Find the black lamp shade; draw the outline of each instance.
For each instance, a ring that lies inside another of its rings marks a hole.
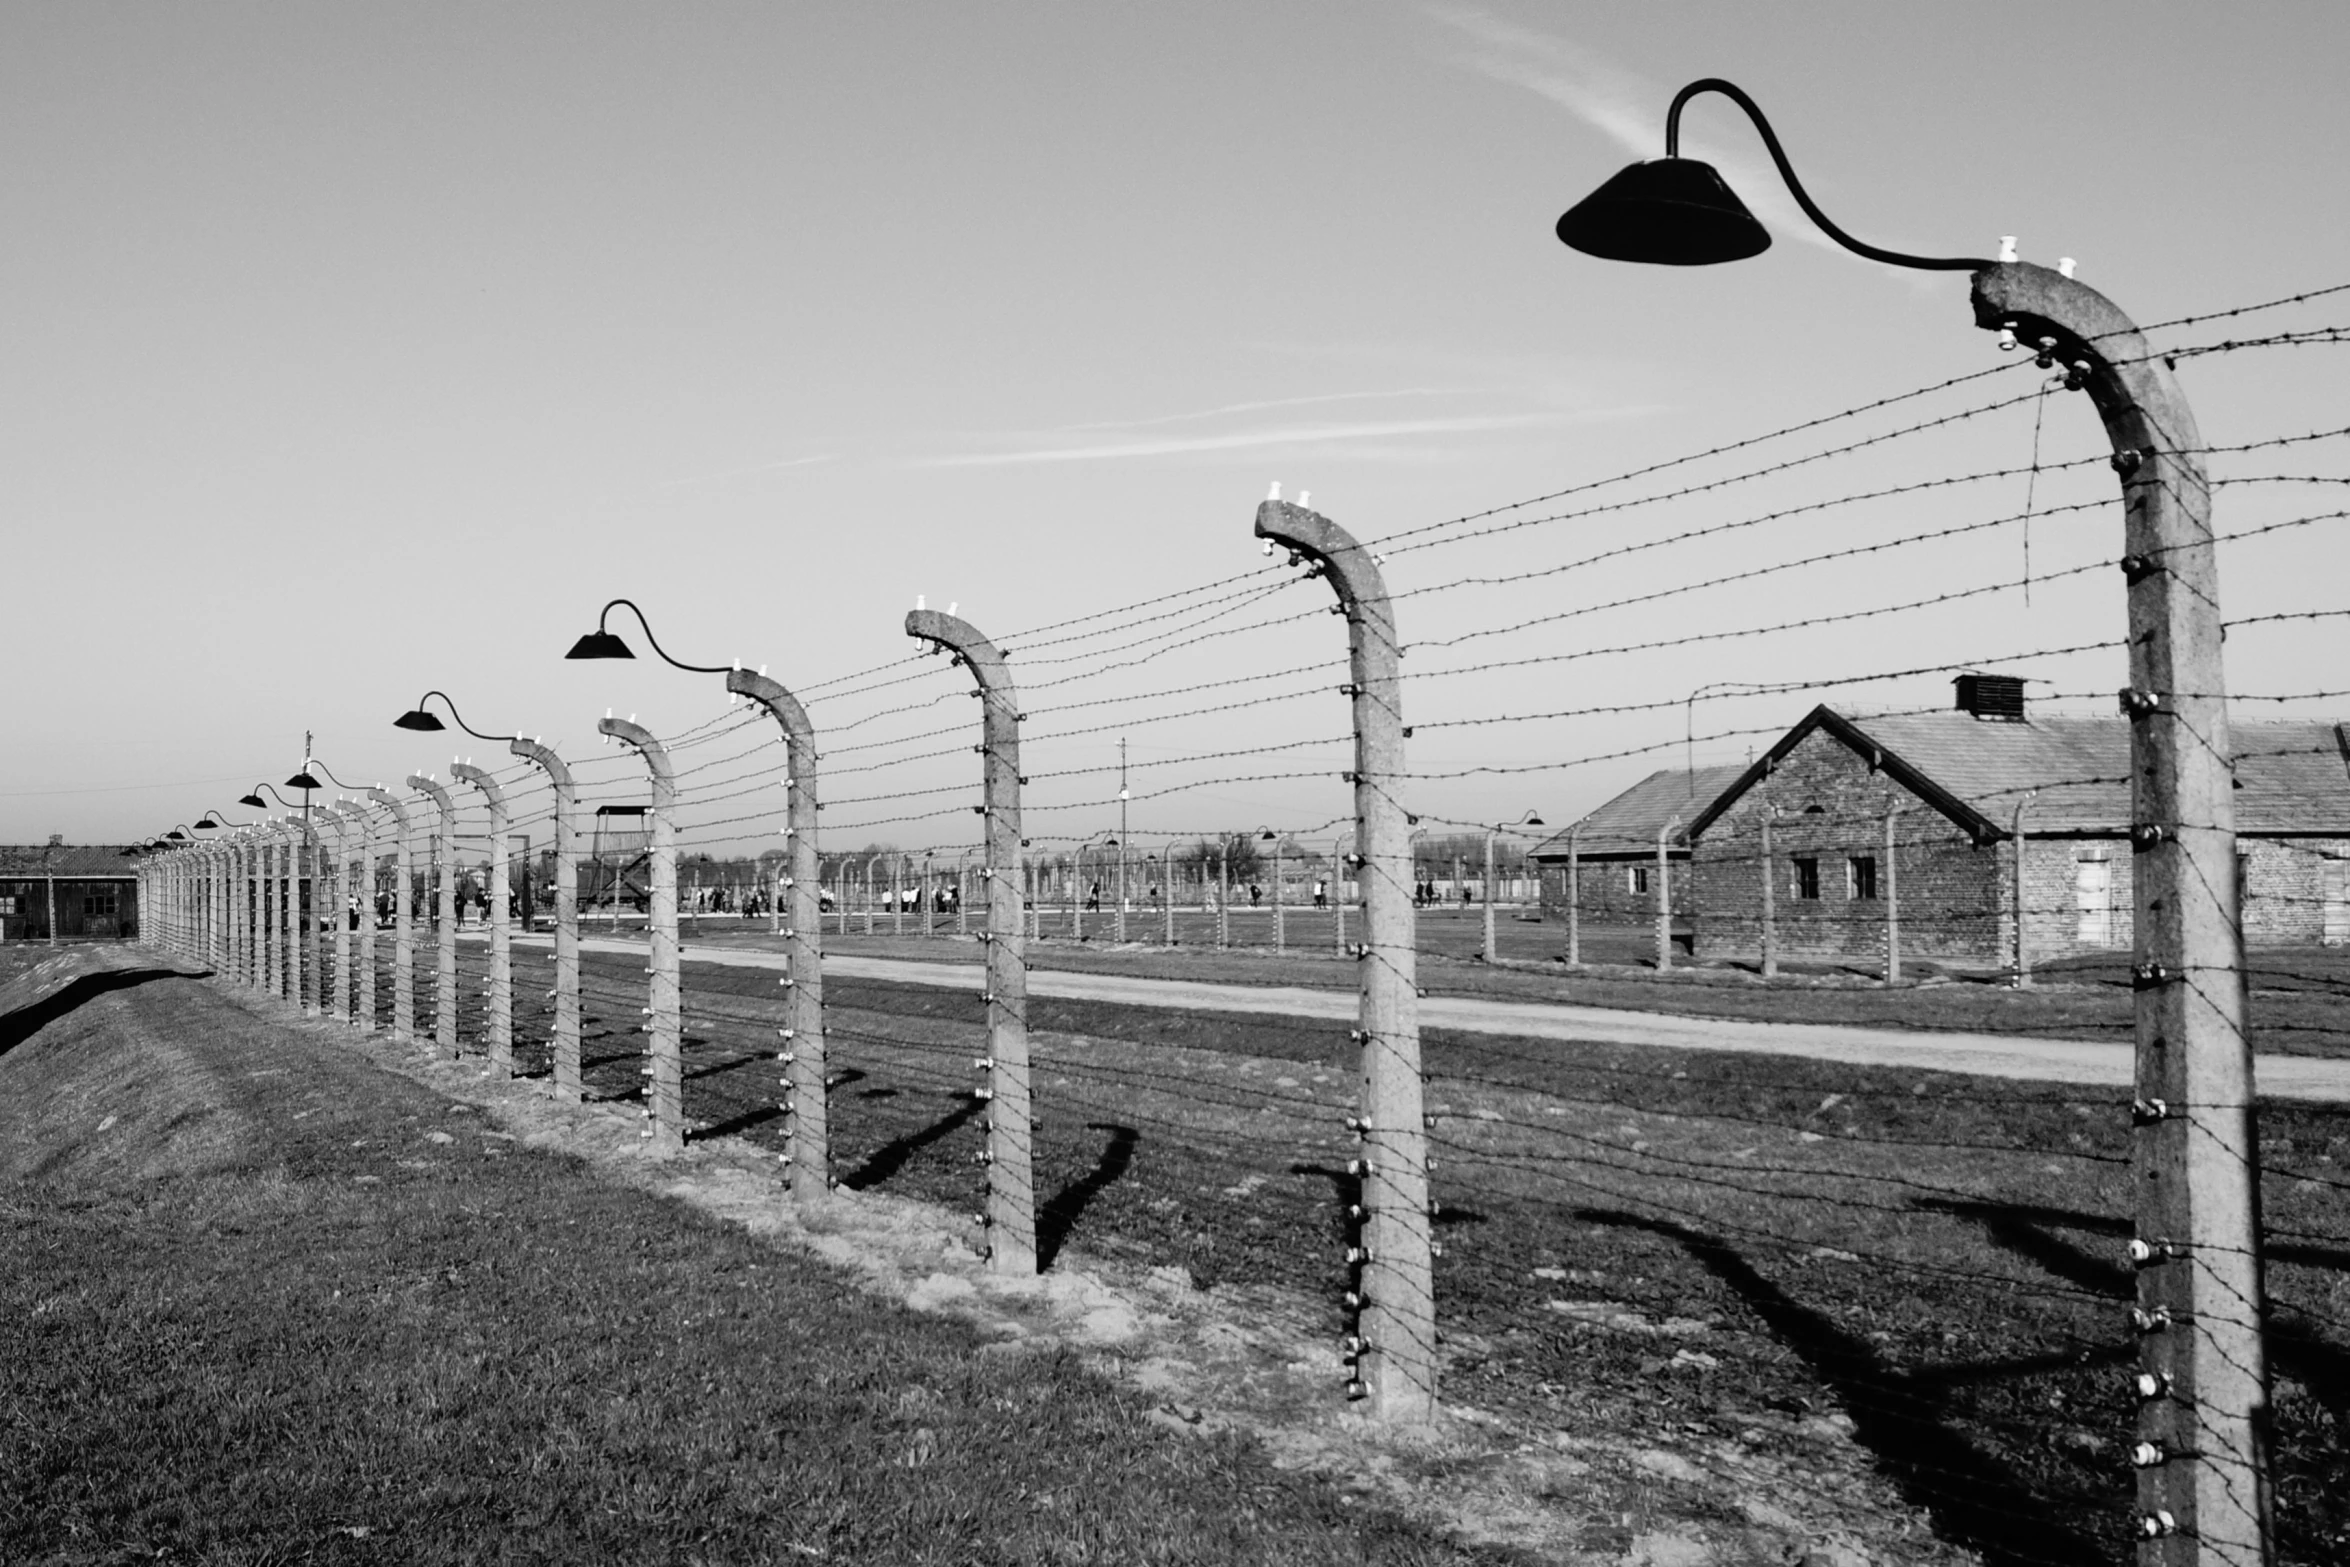
[[[306,768],[289,777],[284,787],[307,789],[318,789],[325,786]]]
[[[1542,827],[1547,825],[1538,813],[1529,812],[1523,824],[1530,827]]]
[[[189,841],[186,834],[176,828],[164,836],[169,841],[180,842]]]
[[[395,726],[407,730],[426,732],[444,731],[445,725],[429,712],[420,708],[407,711],[394,720]]]
[[[238,802],[242,805],[255,808],[266,809],[266,803],[257,792],[240,797]]]
[[[1560,240],[1572,248],[1603,259],[1679,266],[1706,265],[1750,258],[1770,247],[1770,236],[1711,165],[1698,160],[1670,157],[1631,164],[1559,218],[1555,229]]]
[[[565,656],[569,659],[633,659],[633,653],[618,635],[599,630],[580,637]]]
[[[208,819],[201,819],[192,826],[198,831],[216,830],[221,824]]]

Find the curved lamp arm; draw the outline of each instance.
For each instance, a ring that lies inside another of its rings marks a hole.
[[[263,782],[256,784],[251,792],[241,798],[238,803],[265,810],[268,803],[261,797],[264,790],[275,797],[279,803],[289,809],[302,810],[301,802],[290,800],[273,785]]]
[[[1886,250],[1855,239],[1830,220],[1804,190],[1765,115],[1751,97],[1735,84],[1720,78],[1704,78],[1684,86],[1673,99],[1667,115],[1666,157],[1678,158],[1679,122],[1683,107],[1695,96],[1710,91],[1726,96],[1742,108],[1754,124],[1788,188],[1803,211],[1827,235],[1848,250],[1869,259],[1896,266],[1929,270],[1979,270],[1997,264],[1984,258],[1927,258]]]
[[[434,689],[425,693],[413,708],[392,721],[394,726],[414,731],[431,732],[441,731],[446,727],[426,709],[430,700],[436,696],[440,698],[459,727],[475,738],[491,742],[505,741],[519,736],[494,735],[475,730],[463,720],[452,699],[444,692]]]
[[[633,653],[621,639],[605,629],[605,622],[612,608],[625,607],[635,615],[656,655],[672,666],[689,672],[728,674],[737,666],[696,666],[679,661],[661,649],[640,607],[625,598],[616,598],[605,605],[600,613],[597,631],[580,638],[565,657],[576,659],[609,658],[634,658]]]

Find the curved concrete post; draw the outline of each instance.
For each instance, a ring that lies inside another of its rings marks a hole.
[[[1355,855],[1364,900],[1358,1037],[1362,1068],[1360,1238],[1352,1259],[1359,1268],[1354,1390],[1367,1395],[1378,1418],[1389,1422],[1426,1420],[1435,1411],[1437,1378],[1427,1146],[1415,977],[1415,914],[1411,904],[1409,824],[1400,791],[1405,770],[1399,646],[1384,579],[1371,553],[1330,520],[1300,506],[1269,499],[1257,509],[1253,533],[1291,550],[1293,563],[1308,563],[1332,585],[1349,631],[1354,756]],[[1344,865],[1334,865],[1332,896],[1343,920]]]
[[[1660,826],[1656,837],[1654,907],[1656,968],[1662,973],[1672,967],[1671,926],[1672,922],[1669,844],[1671,832],[1679,825],[1680,815],[1676,813]]]
[[[229,928],[227,923],[229,870],[233,857],[230,844],[216,841],[210,848],[209,895],[209,922],[211,929],[212,964],[216,974],[226,974],[230,971]]]
[[[286,998],[306,1016],[316,1015],[310,994],[305,972],[314,966],[315,951],[303,921],[303,885],[312,855],[314,836],[302,818],[291,817],[287,825],[289,834],[283,904]]]
[[[1022,919],[1019,742],[1020,715],[1014,686],[1003,655],[972,625],[954,616],[919,608],[905,617],[907,635],[934,644],[970,670],[982,705],[983,816],[988,896],[986,987],[988,1054],[980,1063],[986,1074],[988,1198],[983,1221],[988,1226],[987,1253],[991,1271],[1031,1275],[1037,1270],[1033,1173],[1033,1123],[1026,1010],[1025,932]]]
[[[665,748],[650,732],[632,722],[607,718],[599,722],[599,731],[636,749],[646,763],[651,779],[651,894],[649,916],[649,1000],[646,1135],[663,1154],[682,1151],[686,1135],[682,1107],[681,1019],[674,807],[675,777]]]
[[[223,880],[225,959],[227,976],[236,983],[249,983],[245,955],[243,913],[244,907],[244,870],[246,854],[246,828],[239,827],[233,830],[224,848]]]
[[[575,1101],[581,1094],[579,933],[577,893],[576,788],[567,766],[553,750],[537,742],[518,737],[509,745],[512,753],[535,764],[548,776],[553,794],[552,822],[555,865],[553,945],[555,973],[553,1024],[551,1042],[553,1081],[558,1095]]]
[[[2015,262],[1975,272],[1971,297],[1978,326],[2013,332],[2087,391],[2105,426],[2123,488],[2130,686],[2119,694],[2132,734],[2137,1131],[2134,1141],[2138,1310],[2151,1327],[2140,1336],[2140,1380],[2161,1390],[2139,1401],[2138,1495],[2141,1526],[2152,1530],[2141,1564],[2265,1563],[2274,1553],[2253,1066],[2247,1033],[2221,611],[2202,441],[2189,405],[2132,320],[2099,293],[2048,269]]]
[[[257,832],[255,917],[259,975],[258,989],[266,996],[275,997],[282,995],[282,945],[279,934],[279,870],[282,841],[282,824],[266,820]]]
[[[1568,835],[1568,862],[1566,884],[1568,923],[1568,943],[1567,962],[1570,967],[1579,968],[1582,964],[1580,945],[1580,840],[1581,826],[1579,822],[1570,827]]]
[[[304,1003],[304,1014],[315,1018],[326,1011],[325,978],[322,946],[325,933],[320,921],[324,893],[323,858],[325,846],[309,812],[304,813],[297,851],[302,865],[292,895],[302,961],[308,980],[308,996]],[[306,884],[308,892],[308,912],[305,918],[303,892]]]
[[[2011,889],[2011,922],[2013,926],[2014,984],[2017,988],[2028,989],[2033,987],[2027,926],[2028,906],[2026,871],[2028,841],[2027,834],[2027,813],[2034,797],[2034,791],[2028,791],[2017,800],[2012,814],[2011,833],[2013,873]]]
[[[1483,836],[1483,875],[1482,894],[1484,902],[1482,937],[1482,959],[1490,965],[1499,963],[1495,910],[1497,887],[1494,857],[1496,831],[1488,827]]]
[[[335,923],[336,1001],[346,1022],[365,1031],[373,1028],[374,913],[371,891],[373,861],[371,819],[363,804],[340,799],[327,808],[338,820],[338,871],[335,880],[333,918]],[[358,924],[352,924],[352,911],[358,910]],[[368,867],[364,876],[355,867]]]
[[[392,1035],[400,1041],[412,1041],[415,1036],[414,942],[412,917],[413,871],[412,821],[406,805],[388,791],[372,788],[363,792],[391,812],[395,823],[395,867]]]
[[[762,704],[780,726],[786,747],[786,851],[778,904],[787,956],[785,1025],[780,1031],[785,1145],[791,1190],[801,1200],[823,1197],[831,1188],[828,1103],[828,1051],[823,1012],[817,761],[813,729],[800,702],[779,683],[755,673],[735,669],[727,678],[727,689]]]
[[[487,799],[491,842],[489,900],[489,962],[487,1048],[492,1070],[510,1078],[514,1068],[512,1022],[511,939],[508,906],[510,886],[507,837],[508,809],[504,792],[488,772],[467,764],[452,764],[452,774],[479,789]]]
[[[430,797],[437,809],[433,856],[437,869],[437,894],[435,900],[436,946],[434,1034],[436,1046],[452,1059],[459,1055],[458,1027],[461,1007],[456,976],[457,926],[455,900],[457,876],[456,853],[456,805],[445,787],[426,775],[409,775],[405,780],[406,786]]]
[[[338,801],[320,805],[319,818],[334,831],[332,851],[326,848],[324,831],[319,832],[318,880],[312,894],[313,923],[323,923],[326,937],[326,965],[321,965],[317,984],[318,1010],[324,1016],[348,1021],[347,997],[350,983],[348,925],[343,917],[344,893],[350,858],[348,820]]]

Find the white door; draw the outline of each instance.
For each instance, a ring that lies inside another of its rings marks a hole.
[[[2077,918],[2076,939],[2081,945],[2103,947],[2111,944],[2111,862],[2104,859],[2083,859],[2076,862],[2075,901]]]
[[[2323,942],[2330,945],[2350,944],[2350,856],[2336,854],[2328,857],[2323,864]]]

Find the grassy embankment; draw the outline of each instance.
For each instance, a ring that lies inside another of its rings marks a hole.
[[[22,982],[0,1001],[0,1219],[8,1262],[0,1284],[0,1559],[11,1563],[369,1561],[1434,1561],[1479,1559],[1313,1480],[1274,1471],[1246,1442],[1169,1436],[1143,1417],[1148,1404],[1057,1354],[984,1353],[971,1328],[880,1304],[836,1271],[665,1201],[592,1178],[573,1160],[518,1149],[472,1110],[333,1048],[325,1031],[263,1024],[198,983],[152,972],[118,973],[26,1007]]]

